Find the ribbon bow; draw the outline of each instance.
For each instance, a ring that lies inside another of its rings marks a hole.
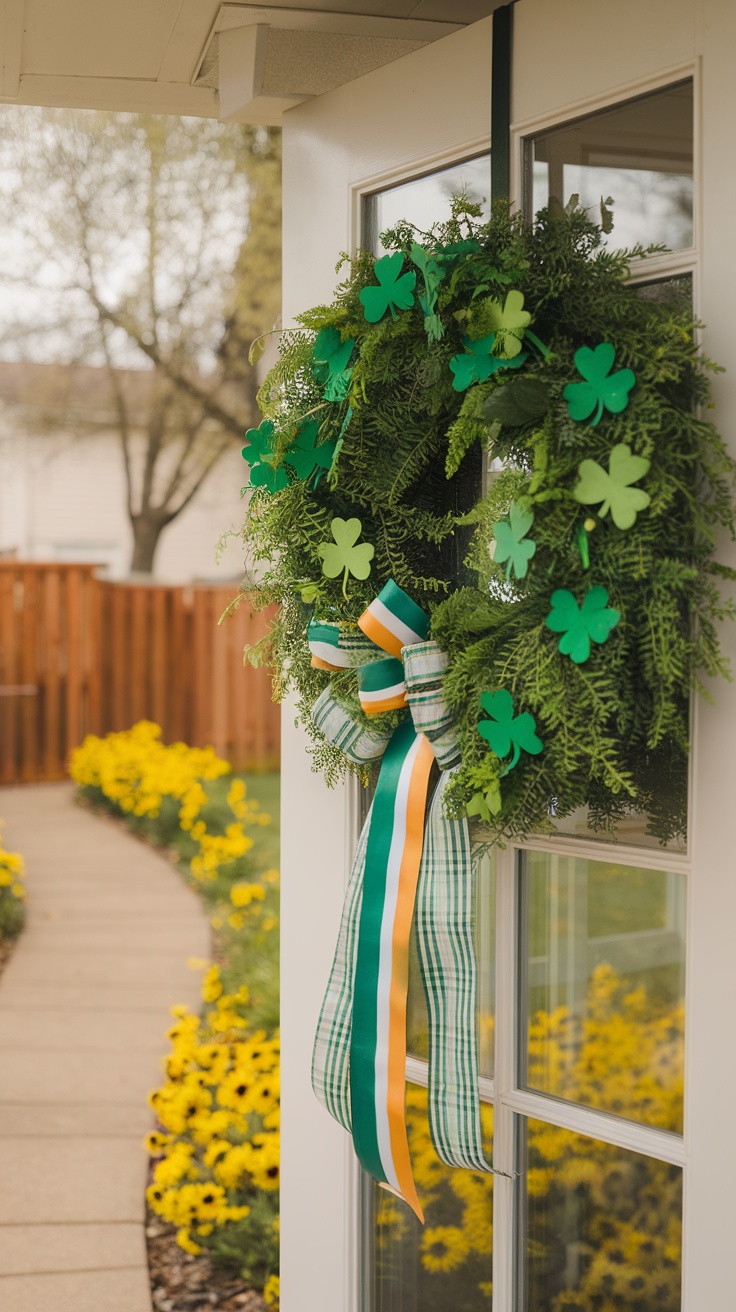
[[[436,1152],[449,1165],[489,1171],[483,1154],[477,1085],[476,974],[473,933],[472,864],[467,821],[447,818],[443,804],[445,790],[460,759],[456,729],[442,695],[442,678],[447,661],[437,644],[427,638],[429,620],[422,610],[391,579],[357,622],[362,634],[351,633],[337,624],[311,621],[308,634],[313,664],[331,671],[357,666],[360,704],[368,717],[407,706],[411,714],[395,729],[357,723],[326,688],[311,710],[315,725],[354,762],[382,760],[375,795],[357,847],[345,901],[337,947],[315,1039],[312,1080],[316,1096],[352,1136],[360,1163],[377,1181],[403,1197],[423,1222],[423,1216],[413,1179],[405,1121],[406,1018],[410,929],[416,906],[417,944],[429,1015],[429,1123]],[[435,758],[443,772],[430,804],[425,833],[425,812]]]

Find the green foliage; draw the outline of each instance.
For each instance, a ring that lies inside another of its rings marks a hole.
[[[586,805],[594,825],[613,828],[628,810],[648,811],[650,830],[664,841],[685,830],[690,691],[715,675],[729,675],[718,641],[718,624],[735,613],[720,586],[736,574],[712,560],[719,532],[734,533],[734,466],[713,424],[701,417],[709,401],[708,364],[699,354],[688,307],[645,300],[626,282],[631,255],[602,248],[601,231],[581,210],[539,214],[533,227],[500,204],[484,226],[464,208],[425,235],[402,223],[383,237],[398,281],[409,260],[420,272],[422,295],[367,323],[364,290],[384,295],[369,254],[358,253],[331,303],[303,314],[300,329],[281,335],[281,358],[261,389],[261,409],[275,427],[276,464],[282,463],[296,425],[307,416],[318,421],[320,442],[338,443],[331,471],[312,489],[289,473],[288,487],[272,496],[260,488],[250,498],[244,532],[258,579],[251,598],[282,606],[274,630],[250,658],[275,664],[277,696],[294,687],[300,716],[314,739],[315,763],[332,782],[350,766],[312,727],[308,711],[331,677],[311,666],[305,631],[312,614],[352,625],[390,577],[431,615],[432,635],[450,656],[444,691],[460,726],[463,762],[449,789],[449,805],[460,815],[471,802],[498,834],[522,835]],[[519,714],[533,716],[544,751],[522,757],[509,775],[477,730],[483,692],[507,689]],[[345,598],[341,580],[322,577],[319,545],[330,540],[332,520],[360,518],[363,538],[376,546],[369,579],[353,580]],[[586,628],[589,653],[578,664],[558,649],[559,635],[547,626],[553,592],[568,592],[579,603],[605,590],[606,603]],[[355,342],[348,395],[329,403],[314,375],[313,342],[325,328]],[[533,516],[535,551],[524,576],[506,578],[505,560],[493,558],[499,527],[515,501]],[[331,675],[335,695],[359,718],[355,671]],[[591,518],[574,493],[594,465],[599,496],[584,502],[602,508]],[[632,463],[621,479],[611,451],[623,447]],[[622,617],[604,642],[597,635],[614,610]],[[485,493],[480,480],[483,457],[494,458]],[[510,347],[519,351],[509,362],[493,352]],[[533,386],[513,399],[516,378]],[[501,809],[493,815],[500,778]]]
[[[0,940],[17,938],[20,934],[25,922],[25,910],[24,903],[18,898],[2,895],[6,890],[0,890]]]

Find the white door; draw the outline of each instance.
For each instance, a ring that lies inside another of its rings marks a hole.
[[[310,771],[304,736],[283,716],[283,1109],[282,1308],[287,1312],[469,1312],[494,1307],[495,1312],[733,1312],[736,1285],[729,1244],[736,1227],[736,1148],[730,1130],[736,1067],[728,1007],[736,995],[736,879],[729,827],[736,692],[722,684],[715,708],[697,707],[687,848],[661,851],[633,824],[614,848],[598,842],[581,823],[556,841],[509,846],[480,879],[481,1033],[486,1036],[481,1090],[498,1174],[474,1213],[463,1193],[474,1186],[443,1179],[424,1235],[379,1205],[358,1177],[348,1139],[315,1102],[309,1084],[311,1042],[334,944],[357,823],[357,798],[328,789]],[[674,251],[634,276],[657,286],[641,294],[691,296],[708,327],[705,350],[732,372],[717,387],[720,428],[727,434],[736,421],[736,348],[730,323],[736,267],[730,251],[734,180],[727,162],[736,98],[728,52],[736,47],[736,6],[725,0],[519,0],[515,6],[512,90],[512,192],[518,204],[615,194],[613,241],[664,240]],[[399,206],[419,224],[455,179],[482,189],[490,131],[491,20],[486,20],[287,113],[284,127],[284,318],[331,296],[339,252],[369,241]],[[421,1118],[422,1044],[420,1016],[409,1066],[414,1114]],[[629,1070],[643,1053],[659,1074],[649,1100]],[[599,1079],[586,1084],[580,1073],[598,1054]],[[684,1050],[686,1054],[684,1120],[679,1098]],[[616,1042],[633,1045],[631,1054],[612,1058]]]

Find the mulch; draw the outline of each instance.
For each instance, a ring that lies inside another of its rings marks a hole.
[[[184,1252],[176,1243],[176,1228],[163,1221],[149,1210],[146,1228],[147,1247],[153,1306],[156,1312],[210,1312],[213,1308],[221,1312],[266,1312],[266,1306],[260,1294],[250,1288],[240,1279],[214,1268],[206,1254],[195,1256]]]

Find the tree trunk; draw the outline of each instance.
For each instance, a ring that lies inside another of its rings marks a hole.
[[[166,518],[140,515],[131,519],[134,541],[133,551],[130,569],[131,573],[152,574],[154,559],[160,536],[169,521]]]

